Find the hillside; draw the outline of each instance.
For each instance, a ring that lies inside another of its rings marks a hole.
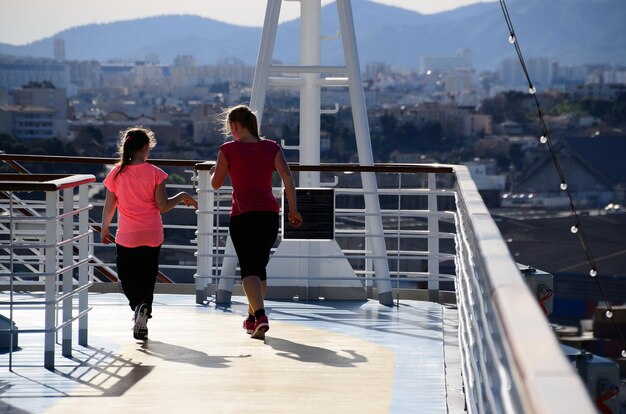
[[[148,55],[157,54],[161,62],[169,65],[177,55],[190,54],[195,56],[199,64],[210,64],[225,59],[238,58],[249,64],[255,64],[262,29],[236,26],[197,16],[177,15],[89,25],[67,29],[53,36],[22,46],[0,44],[0,54],[20,56],[51,57],[53,38],[65,39],[67,58],[71,60],[142,60]],[[514,57],[514,50],[508,42],[508,31],[500,4],[496,2],[476,4],[447,12],[427,15],[363,0],[352,1],[361,64],[373,61],[384,61],[394,66],[418,68],[420,56],[451,56],[460,48],[473,50],[476,69],[495,70],[503,58]],[[621,1],[609,0],[508,0],[507,5],[516,33],[525,56],[555,58],[563,65],[610,63],[626,65],[626,9]],[[298,59],[299,20],[280,24],[274,58],[294,64]],[[329,4],[322,9],[323,35],[333,35],[339,30],[336,4]],[[340,40],[326,40],[322,42],[324,63],[334,64],[343,62]]]

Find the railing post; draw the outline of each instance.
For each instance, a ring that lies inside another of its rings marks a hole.
[[[428,208],[429,212],[428,219],[428,291],[429,302],[439,302],[439,276],[440,272],[439,249],[439,227],[438,204],[436,192],[436,175],[433,173],[428,173],[428,186],[429,192],[427,197],[428,201]]]
[[[55,357],[55,341],[56,331],[55,327],[56,313],[56,281],[57,259],[57,249],[56,245],[58,238],[57,224],[58,206],[58,191],[46,191],[46,212],[45,227],[46,231],[45,244],[45,272],[47,275],[45,278],[45,302],[44,367],[48,369],[53,369]]]
[[[71,214],[73,210],[73,188],[67,188],[63,190],[63,208],[62,229],[63,240],[68,240],[72,238],[73,234],[73,217]],[[63,294],[68,296],[62,300],[62,319],[64,323],[72,319],[72,307],[73,299],[70,293],[73,288],[73,269],[62,272],[62,278]],[[72,355],[72,324],[68,323],[62,329],[62,355],[68,357]],[[65,243],[62,247],[62,265],[65,269],[73,264],[73,243]]]
[[[93,243],[89,242],[93,234],[89,226],[89,212],[86,208],[89,203],[89,185],[81,185],[78,190],[79,200],[79,209],[86,209],[79,213],[78,220],[78,234],[88,234],[79,240],[78,245],[79,252],[78,259],[80,261],[84,260],[93,255]],[[78,327],[79,327],[78,340],[79,345],[88,346],[88,316],[86,312],[79,320]],[[89,264],[86,262],[79,266],[78,270],[79,284],[80,287],[87,285],[89,282]],[[78,296],[78,312],[81,313],[88,308],[88,289],[83,289]]]
[[[213,252],[214,216],[213,212],[214,204],[214,193],[210,187],[209,178],[210,174],[209,170],[199,170],[198,175],[198,207],[197,220],[198,224],[197,235],[198,244],[197,265],[197,272],[195,276],[196,304],[203,304],[208,295],[207,288],[213,265]]]

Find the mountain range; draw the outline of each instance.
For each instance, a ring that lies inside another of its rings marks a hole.
[[[170,64],[177,55],[194,55],[198,64],[212,64],[222,60],[236,58],[252,66],[256,61],[262,29],[228,24],[197,16],[183,15],[168,15],[102,24],[92,24],[67,29],[52,36],[21,46],[0,43],[0,54],[16,56],[53,57],[53,39],[64,39],[67,60],[96,60],[102,62],[117,60],[139,61],[150,55],[157,55],[161,63]],[[352,5],[360,62],[383,62],[397,67],[418,68],[421,56],[454,56],[459,49],[470,49],[474,55],[474,67],[480,70],[496,70],[502,59],[516,57],[514,48],[508,41],[509,33],[501,2],[478,3],[442,13],[426,15],[365,0],[353,0]],[[626,5],[623,0],[510,0],[504,4],[513,24],[513,28],[524,56],[555,58],[562,66],[586,64],[626,64]],[[279,24],[273,58],[288,64],[296,64],[299,59],[299,19]],[[340,64],[344,61],[341,43],[339,39],[322,41],[322,64]],[[338,32],[339,24],[336,3],[322,7],[322,35],[331,36]]]

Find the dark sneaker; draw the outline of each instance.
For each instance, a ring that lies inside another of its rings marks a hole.
[[[143,340],[147,339],[148,333],[147,323],[148,319],[148,308],[146,304],[141,304],[136,307],[135,312],[134,320],[133,335],[135,339],[139,340]]]
[[[263,317],[258,318],[255,324],[254,329],[251,335],[252,338],[257,339],[263,339],[265,338],[265,334],[269,329],[269,325],[268,320],[266,316],[261,316]]]
[[[255,326],[255,321],[251,320],[248,318],[246,318],[243,323],[243,329],[247,331],[246,332],[247,334],[251,334],[254,332]]]

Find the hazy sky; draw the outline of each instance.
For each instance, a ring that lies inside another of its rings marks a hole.
[[[171,14],[193,14],[233,24],[248,26],[262,26],[267,2],[263,0],[0,0],[0,43],[20,45],[51,36],[63,30],[92,23],[105,23],[151,16]],[[426,14],[430,14],[453,9],[465,5],[481,2],[480,0],[374,0],[375,2],[404,8]],[[292,1],[282,1],[280,21],[290,20],[299,17],[299,3]],[[352,0],[353,8],[358,6],[358,0]],[[322,0],[323,5],[330,3],[334,0]],[[491,2],[497,0],[481,0],[485,2]]]

